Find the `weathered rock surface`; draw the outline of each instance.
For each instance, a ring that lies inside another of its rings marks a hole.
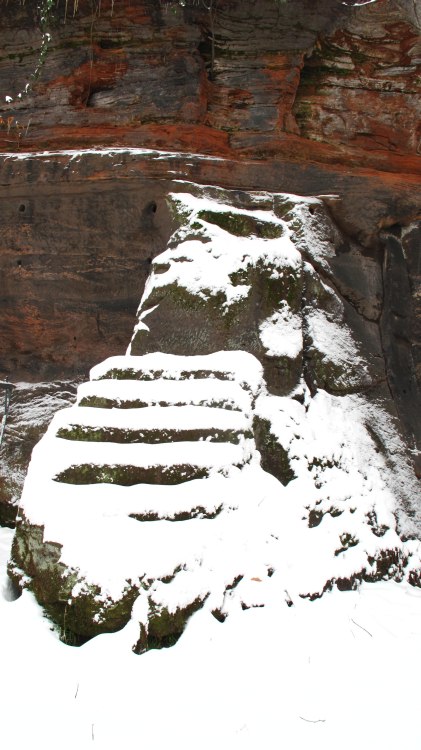
[[[14,526],[16,513],[21,495],[24,481],[32,450],[47,428],[54,413],[73,403],[76,392],[76,383],[67,382],[27,383],[18,383],[13,391],[1,452],[0,473],[0,524]],[[3,402],[1,401],[0,413],[3,414]],[[0,398],[3,399],[3,392],[0,392]]]
[[[381,351],[379,339],[373,352],[371,339],[362,360],[358,348],[341,329],[345,320],[345,307],[335,291],[324,284],[309,263],[304,264],[299,248],[315,256],[321,267],[326,266],[333,249],[328,239],[320,242],[321,225],[329,222],[320,201],[295,201],[292,196],[275,195],[271,202],[268,196],[253,195],[248,200],[261,210],[240,210],[227,204],[215,204],[217,209],[209,212],[207,199],[180,193],[170,196],[170,202],[183,227],[171,237],[168,250],[156,258],[152,265],[152,272],[139,309],[139,321],[131,346],[131,353],[162,351],[180,354],[188,350],[194,354],[208,354],[217,349],[243,349],[252,353],[262,362],[268,389],[278,395],[287,395],[300,384],[305,359],[305,375],[314,390],[320,387],[331,392],[343,393],[370,388],[386,379],[375,355]],[[320,220],[316,222],[307,219],[317,213]],[[232,202],[234,196],[226,192],[225,197]],[[340,337],[340,343],[336,348],[334,342]]]
[[[139,310],[129,355],[112,357],[91,370],[91,381],[78,387],[78,404],[58,413],[34,451],[25,484],[9,570],[16,584],[29,587],[60,629],[63,641],[77,644],[99,633],[117,631],[132,619],[139,625],[135,653],[172,645],[182,633],[188,619],[200,608],[222,621],[237,609],[265,606],[275,591],[286,591],[286,607],[299,597],[313,600],[336,585],[342,591],[356,588],[361,581],[394,580],[421,586],[421,513],[416,500],[416,482],[407,458],[381,359],[381,322],[377,311],[366,332],[356,309],[334,288],[330,263],[341,236],[318,199],[266,193],[243,194],[239,207],[237,192],[193,187],[191,192],[170,194],[167,205],[176,227],[164,252],[155,257]],[[227,350],[212,353],[212,343]]]
[[[355,8],[340,5],[334,0],[295,0],[277,5],[273,0],[216,2],[210,14],[199,3],[157,3],[153,0],[119,0],[101,3],[101,9],[81,0],[75,17],[66,12],[67,2],[59,2],[50,24],[51,39],[40,73],[28,95],[17,98],[37,68],[41,39],[38,4],[33,0],[21,4],[3,3],[1,25],[4,52],[0,68],[0,87],[14,99],[3,111],[3,148],[14,151],[22,144],[33,149],[94,145],[139,145],[220,154],[237,151],[251,155],[280,154],[306,160],[379,168],[397,172],[417,172],[420,110],[418,69],[420,20],[412,4],[389,0]]]
[[[235,188],[239,208],[243,190],[255,189],[324,197],[313,218],[319,233],[332,233],[332,253],[322,267],[305,246],[299,248],[321,276],[323,289],[306,269],[303,278],[314,299],[341,296],[340,304],[331,305],[330,323],[347,320],[372,353],[385,387],[389,388],[411,450],[420,445],[420,264],[420,18],[415,3],[387,0],[352,8],[331,0],[296,0],[277,5],[273,0],[219,0],[212,15],[195,3],[183,9],[175,2],[115,0],[112,16],[110,2],[102,0],[100,15],[95,4],[80,0],[78,14],[64,18],[66,1],[57,3],[47,55],[35,81],[31,76],[38,66],[42,39],[37,1],[21,3],[3,2],[0,23],[0,88],[5,98],[0,113],[0,147],[6,154],[0,160],[1,376],[32,381],[83,376],[98,359],[124,351],[132,331],[135,311],[154,257],[164,249],[174,227],[163,197],[185,189],[177,180]],[[310,344],[321,319],[307,295],[305,364],[308,381],[334,389],[341,379],[333,363],[328,374]],[[124,147],[112,153],[54,153],[59,148]],[[126,151],[128,147],[167,149],[167,154]],[[329,222],[331,214],[340,232]]]
[[[77,376],[84,373],[93,362],[93,351],[100,351],[104,355],[120,353],[124,348],[133,325],[133,318],[153,256],[165,247],[168,234],[167,215],[159,187],[143,189],[140,183],[131,191],[115,190],[106,183],[93,189],[86,183],[68,191],[57,190],[54,183],[34,190],[29,184],[24,188],[24,195],[10,196],[2,201],[0,247],[3,281],[1,291],[3,343],[1,369],[14,379],[37,380],[44,377]],[[72,170],[71,160],[64,169]]]

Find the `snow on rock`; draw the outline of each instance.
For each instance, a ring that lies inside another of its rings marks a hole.
[[[177,226],[166,251],[156,258],[139,310],[139,317],[128,355],[111,358],[92,369],[90,382],[80,385],[76,405],[57,414],[33,455],[21,501],[21,520],[14,542],[9,573],[20,586],[33,592],[57,626],[64,641],[79,644],[95,635],[122,631],[113,637],[139,654],[175,644],[183,633],[178,654],[216,633],[234,633],[241,623],[284,623],[288,633],[297,612],[312,612],[318,598],[354,591],[371,581],[420,585],[419,513],[414,502],[416,487],[405,460],[403,443],[386,408],[380,379],[371,364],[367,344],[351,326],[348,307],[330,281],[330,262],[335,252],[333,227],[320,200],[283,195],[250,194],[239,208],[230,198],[229,192],[196,188],[169,197]],[[304,721],[316,721],[314,711],[303,711]],[[375,400],[364,391],[378,385]]]
[[[285,224],[271,211],[253,211],[241,210],[225,204],[218,204],[205,198],[196,198],[189,194],[176,193],[170,196],[176,211],[184,217],[189,214],[189,222],[177,231],[172,241],[174,246],[164,252],[154,261],[158,271],[141,302],[141,309],[144,309],[152,290],[175,284],[204,299],[223,294],[221,309],[223,315],[232,304],[250,296],[251,286],[249,279],[242,283],[233,278],[233,274],[245,273],[260,265],[270,269],[272,274],[280,273],[284,269],[298,272],[301,265],[301,258],[285,229]],[[197,232],[198,240],[191,240],[191,228]],[[164,270],[166,263],[170,268]]]
[[[145,407],[141,409],[105,409],[97,408],[94,412],[88,407],[72,407],[59,413],[54,419],[51,427],[59,437],[78,440],[90,440],[95,439],[104,441],[109,440],[116,442],[164,442],[182,440],[209,440],[221,441],[223,437],[231,436],[232,442],[238,441],[243,434],[248,432],[251,437],[251,418],[243,412],[219,408],[210,409],[205,406],[188,406]]]
[[[54,619],[83,639],[98,632],[118,629],[127,622],[135,598],[157,580],[164,580],[168,594],[179,570],[188,570],[194,597],[171,612],[154,589],[148,595],[150,613],[136,647],[140,649],[165,638],[179,636],[187,617],[210,597],[214,582],[219,604],[226,586],[235,578],[235,555],[231,565],[225,565],[227,554],[222,519],[239,509],[239,498],[251,492],[244,482],[241,469],[260,463],[252,435],[252,401],[263,386],[260,366],[250,354],[218,354],[212,360],[219,378],[210,373],[212,358],[193,358],[190,373],[188,356],[175,362],[173,357],[149,357],[138,380],[126,380],[141,363],[127,355],[115,371],[123,377],[91,381],[94,396],[107,384],[120,407],[119,395],[127,393],[127,385],[150,392],[146,403],[180,404],[180,390],[184,392],[181,405],[110,408],[75,406],[57,413],[44,437],[35,448],[21,502],[23,520],[15,539],[13,576],[22,581],[31,576],[30,586]],[[222,409],[215,404],[232,402],[236,409]],[[194,405],[197,401],[212,404],[212,408]],[[145,379],[153,372],[155,380]]]
[[[203,356],[180,356],[164,354],[159,352],[142,356],[119,356],[111,357],[91,369],[90,375],[91,381],[106,379],[135,379],[153,380],[157,378],[174,381],[188,378],[189,380],[197,378],[201,379],[205,377],[236,381],[245,388],[255,393],[261,384],[262,374],[261,365],[255,360],[251,360],[247,353],[242,351],[222,351]]]
[[[418,677],[421,667],[421,591],[405,583],[383,582],[361,585],[357,591],[331,591],[313,602],[298,598],[290,608],[285,604],[286,593],[278,589],[268,605],[236,610],[221,624],[204,608],[191,617],[181,638],[171,649],[151,649],[140,658],[131,652],[132,643],[138,638],[139,626],[148,616],[148,601],[140,595],[133,606],[132,618],[119,633],[99,635],[78,649],[70,648],[60,641],[28,589],[17,600],[0,597],[1,624],[0,657],[4,679],[0,683],[0,699],[3,710],[2,744],[10,750],[38,744],[49,750],[60,744],[63,748],[97,746],[104,750],[112,746],[140,744],[162,750],[172,744],[195,750],[198,736],[204,749],[220,744],[239,750],[260,746],[273,750],[284,744],[294,750],[310,745],[317,750],[378,746],[390,750],[402,744],[417,746],[421,740],[418,711]],[[250,595],[258,602],[265,579],[249,581]],[[10,543],[11,530],[4,530],[5,554]],[[391,685],[401,686],[391,698]],[[5,568],[1,559],[0,575],[5,576]]]
[[[300,316],[292,314],[287,302],[284,301],[279,310],[274,313],[260,324],[259,331],[260,338],[268,356],[275,357],[287,357],[294,359],[298,357],[301,352],[303,347],[302,324]]]
[[[205,355],[219,348],[226,350],[245,350],[255,355],[264,367],[266,380],[270,379],[270,373],[277,367],[282,373],[282,388],[290,391],[299,376],[302,348],[300,344],[302,287],[302,258],[294,243],[287,222],[277,216],[273,199],[266,195],[253,197],[254,209],[239,208],[223,200],[228,197],[224,190],[221,202],[207,196],[203,190],[199,196],[183,193],[169,195],[169,205],[179,226],[170,239],[167,250],[156,257],[138,310],[138,321],[129,350],[132,355],[161,350],[177,355],[186,352],[196,355]],[[286,342],[292,330],[296,332],[295,343],[273,348],[272,328],[278,332],[283,325],[282,338]]]
[[[52,382],[29,383],[19,382],[15,384],[6,425],[4,440],[1,449],[0,474],[0,523],[6,525],[14,525],[17,510],[32,450],[46,429],[54,413],[58,410],[73,403],[76,389],[76,383],[67,381],[62,381]]]
[[[235,410],[244,410],[250,408],[250,394],[237,383],[230,381],[226,382],[215,379],[206,380],[193,378],[186,380],[179,380],[169,383],[166,379],[161,382],[151,381],[133,381],[125,380],[124,387],[113,379],[96,381],[82,384],[78,389],[78,402],[80,406],[95,406],[109,408],[115,407],[128,408],[137,408],[149,406],[205,406]]]
[[[268,388],[279,395],[287,395],[300,383],[304,357],[307,373],[314,386],[345,393],[370,386],[384,378],[371,342],[363,340],[350,329],[345,319],[349,311],[332,284],[333,275],[331,265],[340,237],[321,200],[300,198],[286,194],[250,194],[243,207],[235,206],[228,191],[222,191],[218,201],[217,191],[195,187],[195,195],[180,192],[169,196],[168,201],[178,227],[171,237],[166,250],[154,259],[138,312],[138,322],[128,351],[132,355],[161,350],[176,355],[185,354],[205,355],[217,349],[249,351],[261,362]]]
[[[306,585],[310,596],[317,596],[336,583],[340,589],[354,588],[359,581],[386,578],[403,579],[419,568],[421,548],[417,540],[401,541],[396,520],[397,504],[393,486],[392,473],[365,425],[369,409],[361,396],[338,397],[319,391],[313,399],[304,391],[304,404],[292,399],[261,395],[256,404],[256,418],[267,425],[266,441],[271,444],[271,459],[287,463],[289,472],[284,493],[284,517],[282,526],[277,533],[282,554],[288,561],[289,572],[288,591],[297,590],[302,594]],[[403,462],[399,470],[412,489],[417,491],[409,470]],[[402,528],[409,520],[402,514]]]

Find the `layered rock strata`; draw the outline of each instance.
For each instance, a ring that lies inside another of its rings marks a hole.
[[[371,168],[407,174],[419,171],[419,42],[420,20],[414,4],[389,0],[353,7],[331,0],[237,1],[216,0],[208,12],[201,3],[145,0],[92,3],[80,0],[74,18],[64,0],[57,4],[44,31],[50,35],[40,68],[39,55],[42,44],[39,9],[35,0],[20,3],[3,3],[1,25],[4,52],[0,61],[0,89],[8,94],[1,122],[2,150],[16,151],[20,147],[34,149],[109,145],[144,146],[222,155],[235,152],[252,156],[279,155],[305,161]]]

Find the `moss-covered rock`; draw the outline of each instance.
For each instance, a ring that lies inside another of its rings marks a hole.
[[[66,600],[70,594],[73,584],[70,585],[66,577],[66,566],[60,562],[62,545],[56,542],[44,541],[44,527],[37,525],[33,525],[23,518],[17,526],[13,542],[8,570],[9,574],[14,582],[20,587],[28,585],[35,594],[41,605],[53,601]]]
[[[269,392],[275,395],[284,396],[292,392],[299,382],[302,370],[302,354],[300,351],[298,356],[294,358],[287,356],[282,356],[272,357],[264,356],[262,360],[264,371],[264,376]]]
[[[149,598],[149,613],[147,625],[140,625],[140,636],[138,641],[133,650],[135,653],[140,654],[151,649],[157,649],[169,647],[175,644],[181,636],[190,617],[203,606],[206,597],[199,596],[190,603],[184,607],[177,608],[172,612],[164,605],[155,601],[152,594]]]
[[[87,639],[104,632],[113,632],[123,627],[129,621],[132,605],[138,593],[138,586],[128,584],[118,601],[103,595],[99,586],[87,583],[78,570],[67,567],[61,560],[62,545],[44,539],[44,530],[42,526],[34,525],[25,520],[16,529],[8,571],[11,578],[18,587],[25,587],[32,591],[49,616],[58,627],[63,640],[73,645],[78,645]]]
[[[189,402],[187,398],[175,398],[170,401],[161,399],[152,401],[138,398],[128,398],[123,396],[117,397],[105,397],[92,394],[91,395],[82,397],[79,403],[80,406],[84,406],[110,409],[115,408],[127,409],[148,407],[152,404],[160,407],[173,406],[182,406]],[[219,399],[217,398],[195,402],[195,406],[205,406],[213,408],[223,408],[229,410],[237,410],[236,406],[229,397]]]
[[[156,295],[153,291],[147,301],[148,307],[155,308],[147,315],[148,330],[142,329],[135,334],[131,348],[131,354],[142,354],[157,351],[163,351],[173,354],[209,354],[219,350],[245,350],[258,356],[263,354],[263,348],[260,342],[255,317],[255,306],[249,297],[239,300],[230,306],[226,306],[226,297],[221,293],[213,294],[209,291],[200,296],[176,284],[167,284],[164,291],[161,287]]]
[[[271,424],[268,420],[261,417],[255,417],[253,425],[255,437],[256,445],[261,455],[261,462],[262,468],[272,474],[285,486],[296,477],[290,463],[288,453],[271,430]]]
[[[291,357],[288,351],[284,354],[268,353],[261,336],[260,325],[286,304],[291,314],[301,316],[303,281],[300,267],[287,264],[280,269],[275,262],[262,258],[244,265],[231,273],[229,279],[234,287],[243,286],[243,293],[233,301],[228,292],[203,288],[199,294],[173,281],[154,287],[152,278],[151,291],[144,305],[148,310],[147,325],[136,332],[131,344],[131,354],[135,355],[153,352],[159,350],[174,354],[208,354],[220,350],[244,350],[256,356],[265,367],[265,375],[269,389],[279,395],[286,395],[298,384],[301,374],[301,351]]]
[[[201,428],[176,428],[126,429],[111,427],[99,427],[82,425],[69,425],[58,430],[57,437],[78,441],[110,442],[119,443],[137,443],[158,444],[162,443],[206,440],[210,442],[226,442],[238,444],[242,436],[252,437],[252,432],[243,433],[233,429]]]
[[[51,600],[47,602],[42,602],[47,613],[55,623],[59,626],[62,640],[70,645],[79,645],[83,642],[101,633],[116,632],[126,625],[130,618],[133,604],[139,592],[138,586],[127,585],[120,598],[114,600],[109,596],[104,596],[99,586],[88,583],[82,578],[73,573],[69,578],[74,583],[69,596],[66,600]],[[73,596],[72,591],[77,589],[77,594]]]
[[[161,484],[172,485],[195,479],[207,477],[210,470],[206,467],[185,464],[175,465],[138,466],[128,465],[100,465],[87,463],[70,466],[55,477],[55,481],[78,485],[83,485],[101,483],[117,484],[123,486],[130,486],[143,483],[148,484]]]
[[[281,237],[284,232],[282,225],[271,222],[258,219],[250,215],[241,213],[224,211],[200,210],[197,215],[202,220],[215,225],[235,236],[246,237],[254,236],[266,239],[275,239]]]
[[[153,381],[159,379],[175,379],[171,370],[167,371],[160,369],[135,369],[128,366],[123,368],[113,367],[105,371],[104,374],[96,379],[100,380],[108,379],[123,380]],[[177,372],[176,379],[182,380],[189,379],[202,379],[210,377],[225,381],[234,379],[230,371],[219,369],[216,367],[209,367],[209,369],[181,369]],[[247,382],[244,386],[247,387]]]
[[[351,357],[337,360],[317,348],[317,342],[306,336],[305,341],[305,351],[304,356],[306,380],[311,389],[316,391],[319,387],[334,395],[342,395],[356,393],[371,387],[373,383],[368,367],[357,355],[354,361]]]

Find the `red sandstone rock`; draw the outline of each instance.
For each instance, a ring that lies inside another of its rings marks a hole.
[[[58,6],[59,20],[51,24],[52,39],[41,74],[31,93],[3,107],[0,146],[4,150],[79,147],[90,145],[132,145],[227,155],[293,157],[302,161],[360,167],[419,174],[420,115],[419,34],[414,13],[394,0],[387,0],[357,8],[339,7],[335,0],[297,0],[278,7],[273,0],[218,2],[214,16],[214,60],[209,14],[195,6],[183,10],[176,2],[161,5],[152,0],[115,0],[113,16],[105,2],[99,16],[92,16],[89,3],[80,2],[78,13],[64,22],[64,3]],[[0,62],[0,89],[15,98],[37,66],[40,41],[35,0],[28,0],[23,7],[8,4],[3,10],[1,34],[6,55]]]

